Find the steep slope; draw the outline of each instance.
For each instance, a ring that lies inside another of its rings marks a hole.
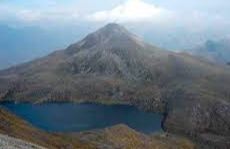
[[[230,145],[224,140],[230,136],[230,121],[228,120],[230,116],[230,72],[229,67],[215,64],[197,57],[192,56],[182,53],[175,53],[162,50],[146,43],[122,27],[116,24],[109,24],[93,33],[88,35],[82,40],[68,47],[67,49],[53,53],[43,58],[5,70],[0,72],[0,98],[2,101],[11,100],[19,102],[25,101],[29,102],[68,101],[80,102],[84,101],[114,103],[132,104],[150,111],[159,111],[165,114],[165,118],[163,122],[163,127],[167,131],[185,134],[195,138],[198,136],[207,135],[212,137],[205,137],[199,140],[209,139],[212,141],[219,140],[219,144]]]

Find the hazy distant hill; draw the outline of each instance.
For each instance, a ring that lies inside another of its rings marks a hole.
[[[230,62],[230,39],[227,38],[222,40],[216,41],[214,41],[210,40],[206,41],[204,45],[199,46],[188,51],[190,53],[195,55],[204,57],[212,61],[217,62],[223,63],[225,64]]]
[[[47,56],[6,70],[0,71],[0,99],[3,101],[8,100],[20,102],[25,101],[34,103],[52,101],[56,102],[65,101],[71,101],[80,102],[85,101],[105,103],[115,103],[132,104],[149,111],[159,111],[166,115],[162,125],[166,131],[185,134],[202,142],[207,142],[213,147],[218,147],[225,148],[230,145],[230,123],[229,119],[230,115],[230,72],[229,67],[222,66],[197,57],[182,53],[176,53],[163,50],[147,43],[118,24],[109,24],[87,36],[82,40],[70,46],[64,50],[57,51]]]

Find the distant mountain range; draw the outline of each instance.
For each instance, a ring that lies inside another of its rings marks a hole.
[[[134,105],[147,111],[157,111],[164,114],[164,118],[162,125],[165,131],[185,135],[190,137],[199,143],[213,148],[218,147],[224,149],[230,147],[230,96],[229,92],[230,88],[230,71],[229,67],[213,63],[211,63],[207,60],[184,53],[177,53],[164,50],[147,43],[118,24],[109,24],[88,35],[80,41],[69,46],[64,50],[57,51],[45,57],[0,71],[0,97],[1,101],[28,102],[35,103],[73,101],[74,102],[89,102],[129,104]]]
[[[209,40],[207,41],[202,45],[196,47],[187,51],[188,52],[195,55],[206,58],[214,62],[222,63],[225,64],[229,64],[230,62],[230,39],[228,38],[225,39],[217,41]]]

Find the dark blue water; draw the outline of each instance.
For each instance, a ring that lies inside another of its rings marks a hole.
[[[54,103],[37,105],[29,104],[20,104],[6,103],[1,105],[6,108],[20,117],[26,120],[36,127],[52,132],[75,132],[94,129],[102,128],[110,126],[117,124],[125,124],[132,128],[145,133],[150,133],[158,131],[161,131],[161,121],[162,117],[160,114],[143,112],[134,107],[130,106],[122,105],[114,105],[110,106],[95,104],[76,104],[66,103],[58,104]]]

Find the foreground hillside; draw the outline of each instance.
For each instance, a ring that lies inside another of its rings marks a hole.
[[[124,125],[118,125],[100,130],[89,131],[70,135],[71,137],[76,138],[84,142],[89,142],[94,145],[101,149],[117,148],[122,149],[175,149],[194,149],[195,145],[190,141],[185,138],[173,136],[174,135],[168,135],[163,133],[150,136],[142,134]]]
[[[13,138],[6,135],[1,135],[0,133],[0,148],[3,149],[46,149],[42,147],[34,144],[23,141],[22,140]]]
[[[86,36],[83,40],[71,45],[64,50],[58,51],[40,59],[4,70],[0,72],[0,97],[1,101],[9,101],[38,103],[43,102],[60,102],[64,101],[83,102],[87,101],[94,102],[131,104],[149,111],[157,111],[164,114],[163,126],[165,131],[186,135],[201,143],[208,144],[213,147],[222,148],[228,148],[230,145],[230,92],[230,68],[211,63],[210,62],[196,57],[181,53],[175,53],[163,50],[151,45],[129,32],[123,27],[116,24],[109,24],[93,33]]]
[[[157,148],[164,149],[194,149],[194,144],[190,141],[184,138],[172,136],[167,136],[163,134],[159,135],[149,136],[139,133],[124,125],[118,125],[113,127],[100,130],[95,130],[86,132],[70,134],[51,134],[37,129],[32,127],[31,125],[8,112],[0,108],[0,134],[4,134],[30,142],[32,142],[38,145],[34,145],[10,138],[3,135],[0,135],[0,148],[7,143],[12,142],[8,144],[16,148],[24,148],[32,146],[39,149],[43,147],[37,146],[40,145],[50,149],[61,149],[59,148],[68,149],[117,149],[153,149]]]

